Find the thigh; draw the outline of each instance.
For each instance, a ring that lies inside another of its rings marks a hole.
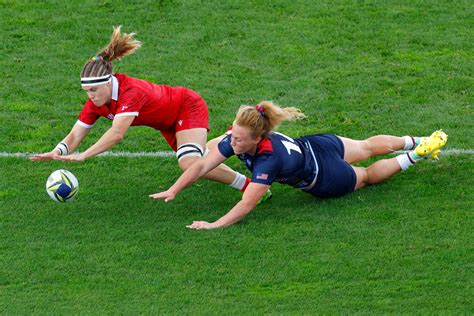
[[[189,129],[176,132],[176,139],[177,143],[178,153],[180,153],[179,149],[181,145],[186,144],[196,144],[200,146],[200,150],[202,150],[201,154],[205,153],[206,148],[207,134],[207,129],[203,128],[192,128],[194,129]],[[190,155],[178,159],[178,163],[180,167],[183,171],[185,170],[200,158],[200,156]],[[194,145],[190,145],[194,147]]]
[[[342,142],[344,146],[344,160],[350,164],[356,162],[365,160],[370,157],[370,153],[369,149],[365,140],[355,140],[339,136],[337,136]]]
[[[160,131],[172,149],[176,152],[178,147],[187,143],[196,143],[200,145],[204,149],[206,148],[207,134],[207,128],[194,128],[178,131],[172,130]]]
[[[205,128],[190,128],[192,129],[180,130],[182,131],[177,131],[175,135],[176,137],[177,146],[178,148],[182,145],[188,143],[195,143],[199,144],[204,150],[206,148],[207,136],[207,129]]]

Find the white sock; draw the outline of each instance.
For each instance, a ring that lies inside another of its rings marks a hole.
[[[396,158],[402,170],[406,170],[412,165],[416,163],[416,161],[408,154],[410,153],[403,153],[405,154],[398,155]]]
[[[403,150],[412,150],[417,146],[415,138],[411,136],[403,136],[405,143]]]
[[[236,176],[232,183],[231,182],[230,186],[239,190],[241,190],[244,186],[246,182],[246,176],[243,175],[237,172],[236,171]]]

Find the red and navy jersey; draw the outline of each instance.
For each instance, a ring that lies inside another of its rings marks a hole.
[[[314,184],[318,170],[317,163],[311,150],[303,139],[293,139],[281,133],[272,132],[257,145],[257,151],[255,155],[241,154],[236,156],[243,162],[252,173],[252,182],[269,185],[276,181],[277,182],[290,185],[300,189],[304,189]],[[218,144],[218,148],[221,154],[227,158],[235,154],[231,144],[231,130],[226,137]]]
[[[178,118],[179,113],[185,94],[188,89],[181,87],[173,87],[165,85],[158,85],[147,81],[134,78],[123,74],[115,73],[112,79],[112,97],[110,105],[105,105],[98,107],[94,105],[92,101],[88,100],[85,104],[80,114],[78,123],[83,126],[88,128],[92,127],[98,118],[102,116],[112,120],[117,117],[124,116],[135,116],[131,126],[144,125],[160,130],[166,130],[173,129]]]

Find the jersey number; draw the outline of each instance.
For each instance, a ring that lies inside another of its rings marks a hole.
[[[284,139],[282,142],[285,147],[286,148],[289,155],[291,155],[291,150],[297,151],[298,153],[302,154],[301,149],[294,143],[288,141],[284,141]]]
[[[290,138],[283,134],[277,132],[273,132],[287,139],[288,141],[283,140],[281,141],[282,143],[285,147],[289,155],[291,155],[291,150],[293,150],[301,154],[302,154],[300,147],[296,144],[295,144],[293,139]]]

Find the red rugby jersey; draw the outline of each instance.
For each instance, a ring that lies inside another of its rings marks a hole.
[[[154,84],[150,82],[130,77],[124,74],[115,73],[112,79],[112,96],[110,105],[96,106],[88,99],[79,115],[78,123],[83,126],[88,128],[92,127],[99,117],[102,116],[112,120],[116,117],[123,116],[135,116],[131,126],[145,125],[160,130],[166,130],[174,127],[184,96],[186,88]]]

